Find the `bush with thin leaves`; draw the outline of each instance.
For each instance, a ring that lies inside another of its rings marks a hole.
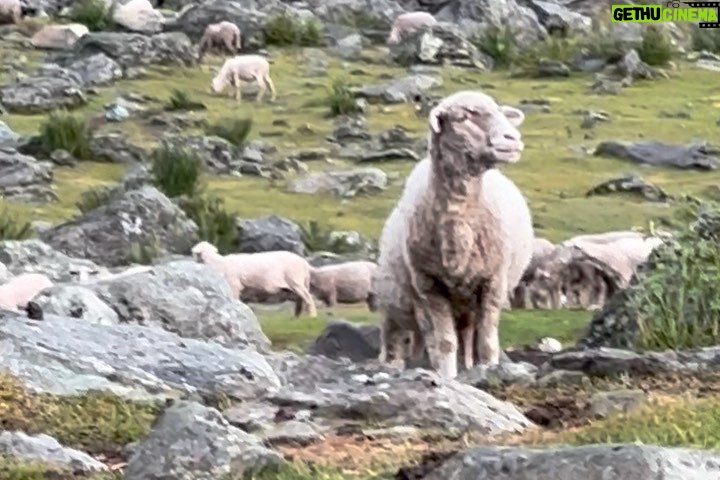
[[[18,217],[10,213],[6,208],[4,208],[0,213],[0,240],[23,240],[32,236],[33,232],[31,223],[25,221],[21,221]]]
[[[330,235],[333,229],[328,225],[323,225],[316,221],[310,221],[306,222],[302,222],[298,224],[300,231],[301,240],[309,252],[314,252],[328,250],[330,245]]]
[[[549,37],[539,42],[530,47],[519,51],[515,59],[514,66],[518,67],[523,75],[533,77],[538,76],[540,63],[548,61],[561,62],[567,64],[571,62],[574,56],[578,51],[577,44],[570,39],[553,37]]]
[[[152,152],[151,159],[152,163],[151,174],[154,185],[168,197],[175,198],[183,195],[193,197],[202,190],[201,178],[203,167],[202,161],[196,153],[190,150],[174,145],[164,144]]]
[[[168,100],[163,106],[164,110],[169,111],[203,110],[207,109],[205,105],[192,99],[187,91],[177,89],[173,89]]]
[[[322,27],[314,20],[304,20],[298,19],[286,14],[281,14],[270,18],[263,28],[266,44],[276,46],[292,46],[313,47],[322,46],[323,42]]]
[[[198,226],[200,239],[211,243],[216,246],[221,254],[233,253],[239,244],[240,237],[235,215],[226,211],[224,202],[221,198],[213,196],[206,197],[183,197],[178,200],[178,204],[190,219]]]
[[[252,129],[253,123],[252,118],[225,118],[205,128],[206,135],[216,136],[225,139],[233,145],[239,148],[244,146]]]
[[[113,193],[114,189],[110,187],[95,187],[87,190],[81,193],[80,199],[76,203],[75,205],[82,214],[85,214],[100,207],[108,204]]]
[[[518,52],[515,41],[515,36],[511,29],[507,28],[488,28],[484,33],[473,38],[473,42],[480,51],[493,59],[496,68],[509,68],[516,60]]]
[[[692,49],[698,51],[707,51],[713,53],[720,53],[720,29],[712,28],[702,28],[696,27],[692,33]]]
[[[335,79],[331,86],[327,101],[330,111],[333,116],[348,115],[361,112],[361,109],[356,100],[355,97],[347,83],[341,79]]]
[[[664,65],[672,58],[673,48],[669,36],[661,29],[654,26],[649,26],[644,31],[642,39],[642,43],[638,52],[641,59],[649,65],[654,66]]]
[[[71,21],[85,25],[91,31],[101,31],[106,29],[112,25],[114,12],[116,5],[114,1],[109,5],[103,0],[76,0],[72,5],[69,16]]]
[[[720,276],[720,204],[709,202],[696,207],[696,219],[686,228],[678,232],[675,236],[653,252],[647,266],[638,275],[638,280],[629,293],[629,310],[637,320],[640,334],[638,346],[649,350],[682,349],[703,347],[720,344],[720,284],[717,280]]]
[[[41,124],[39,132],[40,141],[43,149],[47,154],[59,149],[65,150],[77,159],[86,160],[91,159],[90,145],[92,138],[92,131],[85,119],[77,115],[74,115],[64,111],[57,111],[51,113],[46,121]]]

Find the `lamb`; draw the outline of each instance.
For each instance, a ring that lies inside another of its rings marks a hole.
[[[299,317],[305,307],[311,317],[317,317],[316,307],[310,291],[310,278],[312,267],[304,258],[292,252],[286,251],[273,251],[254,253],[220,255],[216,247],[208,242],[202,241],[192,248],[192,254],[197,262],[206,264],[220,274],[228,283],[235,298],[242,300],[244,294],[256,298],[278,294],[285,290],[291,292],[296,296],[295,317]]]
[[[28,303],[43,290],[53,286],[53,282],[45,275],[40,273],[23,273],[12,278],[7,282],[0,286],[0,309],[18,311],[26,308]]]
[[[497,364],[499,360],[498,320],[502,307],[531,260],[534,236],[530,212],[525,199],[512,181],[495,168],[498,164],[517,162],[524,147],[517,127],[524,121],[524,114],[516,108],[498,105],[492,97],[476,91],[461,91],[443,99],[430,113],[430,156],[418,163],[406,182],[403,194],[384,227],[380,242],[380,256],[374,287],[382,317],[380,361],[386,362],[404,346],[409,346],[414,356],[421,351],[417,343],[423,342],[432,366],[444,379],[457,376],[458,335],[462,340],[464,365],[468,368],[475,364],[475,355],[481,364]]]
[[[315,268],[311,271],[310,284],[310,292],[330,308],[334,307],[339,303],[353,303],[366,302],[370,311],[376,311],[375,296],[372,290],[372,279],[377,267],[375,263],[368,261],[352,261],[333,265],[328,265]]]
[[[22,18],[22,6],[20,0],[0,0],[0,24],[9,22],[17,25],[21,22]]]
[[[392,29],[387,39],[387,45],[393,45],[399,43],[403,36],[405,36],[421,28],[430,27],[438,23],[432,14],[422,11],[415,11],[413,12],[403,13],[397,17],[393,23]]]
[[[270,67],[269,62],[263,57],[259,55],[240,55],[226,60],[217,74],[211,81],[211,88],[214,93],[221,93],[229,83],[235,87],[235,97],[236,101],[241,102],[241,81],[256,81],[259,87],[256,102],[260,102],[266,91],[269,88],[271,92],[271,101],[276,100],[276,92],[275,87],[269,73]]]
[[[218,45],[223,45],[230,54],[235,54],[241,50],[241,31],[237,25],[228,21],[223,21],[218,23],[210,24],[207,26],[197,46],[198,56],[198,62],[202,62],[204,56],[207,50],[212,47]]]

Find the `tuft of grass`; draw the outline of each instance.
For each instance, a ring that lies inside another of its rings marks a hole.
[[[45,152],[49,154],[56,150],[61,149],[66,151],[76,158],[82,160],[91,160],[90,144],[92,137],[92,131],[85,119],[78,115],[74,115],[64,111],[55,111],[48,116],[47,120],[42,123],[40,127],[39,133],[41,144]]]
[[[656,66],[665,65],[672,58],[673,48],[669,36],[663,30],[651,25],[644,30],[642,39],[642,43],[638,52],[641,59],[649,65]]]
[[[0,429],[11,431],[22,431],[30,435],[44,433],[56,438],[61,444],[93,454],[119,453],[125,445],[142,439],[147,436],[154,421],[164,408],[159,403],[141,402],[130,402],[112,394],[99,392],[90,392],[81,396],[69,396],[57,397],[50,395],[30,393],[11,375],[0,372]]]
[[[281,463],[283,464],[269,466],[255,472],[247,474],[244,480],[368,480],[373,477],[369,475],[362,475],[348,474],[339,468],[327,466],[318,466],[306,463]]]
[[[357,103],[355,97],[346,81],[342,79],[335,79],[332,83],[327,99],[327,103],[333,116],[348,115],[356,113],[360,113],[361,109]]]
[[[475,36],[472,40],[475,46],[483,53],[494,59],[496,69],[508,68],[514,64],[518,56],[518,52],[515,41],[515,36],[511,29],[507,28],[490,28],[483,32],[482,35]]]
[[[718,29],[710,28],[703,28],[695,27],[692,33],[692,38],[691,36],[693,50],[700,51],[708,51],[712,53],[720,53],[720,32]]]
[[[202,189],[201,178],[203,167],[202,161],[196,153],[188,149],[173,145],[164,144],[152,152],[151,157],[152,165],[151,174],[154,185],[161,191],[170,198],[174,198],[182,196],[194,197]]]
[[[21,240],[26,239],[32,236],[33,232],[31,223],[26,221],[22,221],[15,215],[11,214],[7,208],[4,208],[0,213],[0,240]]]
[[[650,405],[626,414],[617,414],[596,422],[581,430],[562,435],[560,441],[578,445],[596,443],[625,443],[642,442],[643,444],[658,445],[669,447],[692,447],[706,449],[720,449],[720,403],[715,399],[703,399],[690,402],[680,401],[662,405]]]
[[[652,253],[647,269],[638,276],[638,283],[629,291],[628,307],[637,319],[640,335],[638,347],[651,350],[677,350],[715,345],[720,342],[720,285],[717,281],[720,271],[720,204],[708,202],[695,207],[696,220]]]
[[[113,1],[109,6],[102,0],[78,0],[73,3],[69,16],[69,19],[74,22],[84,24],[89,30],[94,32],[104,30],[111,26],[113,22],[113,14],[117,4]]]
[[[224,118],[204,128],[207,135],[217,136],[226,140],[238,148],[242,148],[245,144],[253,126],[253,122],[251,118]]]
[[[150,238],[132,242],[126,259],[128,263],[134,263],[142,265],[152,265],[156,259],[160,257],[163,251],[159,241],[153,236]]]
[[[205,110],[206,106],[202,103],[193,100],[187,91],[176,88],[172,90],[171,95],[168,100],[163,106],[164,110],[169,111]]]
[[[198,226],[200,239],[211,243],[216,246],[221,254],[226,254],[234,252],[239,243],[240,237],[235,215],[227,211],[223,199],[215,196],[195,197],[191,198],[183,197],[179,199],[178,204],[188,216]]]
[[[330,244],[330,235],[333,229],[330,225],[323,225],[318,221],[299,222],[298,225],[300,232],[301,238],[305,246],[310,252],[323,251],[329,250]]]
[[[323,46],[323,41],[322,28],[316,21],[312,20],[303,21],[286,14],[281,14],[270,18],[263,28],[266,44],[273,46],[291,46],[312,47]]]
[[[88,189],[81,194],[80,198],[75,205],[81,214],[85,214],[109,203],[113,190],[111,187],[102,186]]]
[[[535,77],[538,73],[538,67],[541,62],[552,61],[556,61],[568,64],[571,62],[574,56],[578,51],[577,44],[570,39],[554,37],[549,37],[528,48],[520,50],[516,57],[515,66],[519,67],[523,74],[530,77]]]

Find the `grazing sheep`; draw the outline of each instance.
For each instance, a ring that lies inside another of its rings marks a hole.
[[[330,308],[340,303],[353,303],[366,302],[370,311],[375,311],[375,297],[372,290],[372,279],[377,266],[374,262],[366,261],[352,261],[343,263],[314,268],[311,272],[310,285],[310,292]]]
[[[248,297],[260,298],[278,294],[284,291],[288,291],[294,294],[296,299],[295,310],[295,316],[299,316],[305,307],[311,317],[317,317],[315,304],[310,291],[310,275],[312,268],[304,258],[294,253],[287,251],[272,251],[256,253],[232,254],[223,256],[219,254],[217,248],[208,242],[203,241],[192,247],[192,254],[197,262],[206,264],[224,277],[230,286],[234,297],[242,300],[245,293]]]
[[[402,14],[397,17],[393,23],[392,29],[387,39],[387,44],[392,45],[397,44],[404,36],[413,32],[421,28],[430,27],[438,23],[437,21],[431,13],[420,11],[415,11]]]
[[[271,101],[276,100],[276,91],[269,73],[270,67],[269,62],[263,57],[259,55],[241,55],[226,60],[217,74],[211,81],[211,88],[214,93],[221,93],[229,83],[235,87],[235,97],[236,101],[241,102],[241,81],[256,81],[259,87],[256,102],[260,102],[266,91],[269,88],[271,92]]]
[[[218,23],[210,24],[206,27],[204,33],[197,46],[198,56],[198,62],[202,62],[204,56],[208,49],[219,45],[224,47],[231,54],[235,54],[241,50],[241,31],[237,25],[228,21],[223,21]]]
[[[382,236],[375,287],[383,320],[381,361],[387,361],[399,337],[416,354],[421,351],[413,339],[423,341],[432,366],[444,378],[456,377],[457,371],[458,335],[462,340],[464,364],[467,369],[475,364],[474,355],[482,364],[498,364],[500,353],[498,331],[499,315],[511,289],[517,284],[531,259],[534,236],[530,214],[526,201],[516,186],[495,167],[501,163],[514,163],[519,159],[523,144],[517,127],[524,121],[524,114],[515,108],[498,105],[492,97],[476,91],[462,91],[443,99],[430,113],[430,157],[419,162],[405,184],[403,195],[385,225]],[[386,257],[399,253],[395,260]]]
[[[40,273],[24,273],[14,277],[4,284],[0,286],[0,309],[18,311],[26,308],[28,303],[38,294],[45,289],[53,286],[53,282],[45,275]]]
[[[17,25],[21,22],[22,18],[22,6],[20,0],[0,0],[0,24],[7,23],[13,23]]]

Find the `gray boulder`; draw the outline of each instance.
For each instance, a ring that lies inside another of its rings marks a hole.
[[[681,169],[691,169],[703,171],[712,171],[717,169],[719,151],[705,144],[677,145],[672,145],[654,141],[631,143],[626,143],[614,141],[607,141],[599,143],[593,155],[611,157],[639,164],[662,167],[671,167]]]
[[[148,438],[135,447],[124,474],[124,480],[156,480],[175,479],[216,480],[222,478],[240,478],[268,466],[281,464],[283,460],[279,454],[263,446],[259,439],[229,424],[219,411],[193,402],[182,401],[167,409],[155,425]]]
[[[300,255],[305,255],[306,251],[302,238],[301,231],[297,224],[285,218],[274,215],[256,219],[243,220],[241,224],[242,233],[241,244],[239,250],[244,253],[253,253],[277,250],[291,251]]]
[[[61,316],[45,315],[42,323],[27,319],[24,315],[3,311],[0,315],[0,350],[5,368],[29,387],[37,391],[58,395],[77,395],[93,389],[111,392],[128,399],[167,399],[190,393],[213,394],[221,393],[233,398],[252,399],[279,387],[279,380],[264,357],[253,348],[227,348],[215,343],[184,338],[159,329],[134,325],[99,325]]]
[[[41,70],[36,74],[23,79],[17,82],[0,87],[0,103],[8,112],[22,114],[34,114],[43,113],[58,109],[73,109],[87,104],[87,99],[83,91],[84,83],[80,74],[71,70],[54,66],[57,68]]]
[[[380,351],[380,328],[373,325],[356,325],[343,321],[334,321],[329,323],[309,348],[308,353],[312,355],[322,355],[326,357],[336,359],[344,357],[354,362],[359,362],[378,358]]]
[[[58,201],[58,197],[54,190],[53,181],[53,163],[40,161],[30,156],[22,154],[12,149],[0,149],[0,193],[5,200],[17,202],[41,204]]]
[[[591,445],[578,447],[562,447],[543,450],[533,450],[517,447],[480,447],[459,453],[422,478],[426,480],[470,479],[492,478],[496,480],[602,480],[611,478],[615,480],[706,480],[720,476],[720,453],[687,449],[637,445]]]
[[[44,434],[30,436],[22,432],[15,432],[5,431],[0,434],[0,455],[16,459],[25,463],[37,462],[70,470],[76,474],[97,472],[107,470],[107,466],[85,453],[74,449],[64,447],[54,438]]]
[[[87,268],[91,270],[98,270],[98,265],[89,260],[70,257],[54,249],[42,241],[34,239],[20,241],[8,240],[0,242],[0,260],[12,274],[16,275],[25,272],[37,272],[45,274],[54,282],[65,282],[73,280],[71,272],[81,267]]]
[[[73,51],[73,57],[79,60],[85,57],[102,53],[116,62],[123,68],[156,64],[189,66],[196,60],[191,50],[192,44],[189,37],[181,32],[162,33],[151,36],[134,33],[106,32],[93,32],[84,36],[77,42]]]
[[[381,169],[374,167],[367,167],[350,170],[332,171],[310,174],[292,181],[288,188],[291,193],[310,194],[328,193],[343,198],[351,198],[358,195],[377,194],[382,192],[387,188],[388,182],[387,174]]]
[[[98,53],[78,59],[68,64],[68,68],[73,71],[79,74],[83,82],[86,86],[95,85],[107,85],[122,78],[123,74],[122,67],[114,60],[103,53]]]
[[[443,82],[442,78],[435,76],[421,74],[417,74],[394,80],[387,84],[366,86],[356,91],[355,96],[366,99],[371,103],[379,103],[394,104],[411,102],[420,95],[429,90],[442,86]]]
[[[168,198],[152,186],[144,186],[138,189],[125,192],[121,197],[95,209],[82,216],[59,225],[41,234],[41,239],[54,248],[69,255],[89,259],[106,266],[119,266],[131,263],[131,257],[138,248],[150,249],[152,254],[157,256],[168,253],[187,253],[198,240],[197,226]]]

